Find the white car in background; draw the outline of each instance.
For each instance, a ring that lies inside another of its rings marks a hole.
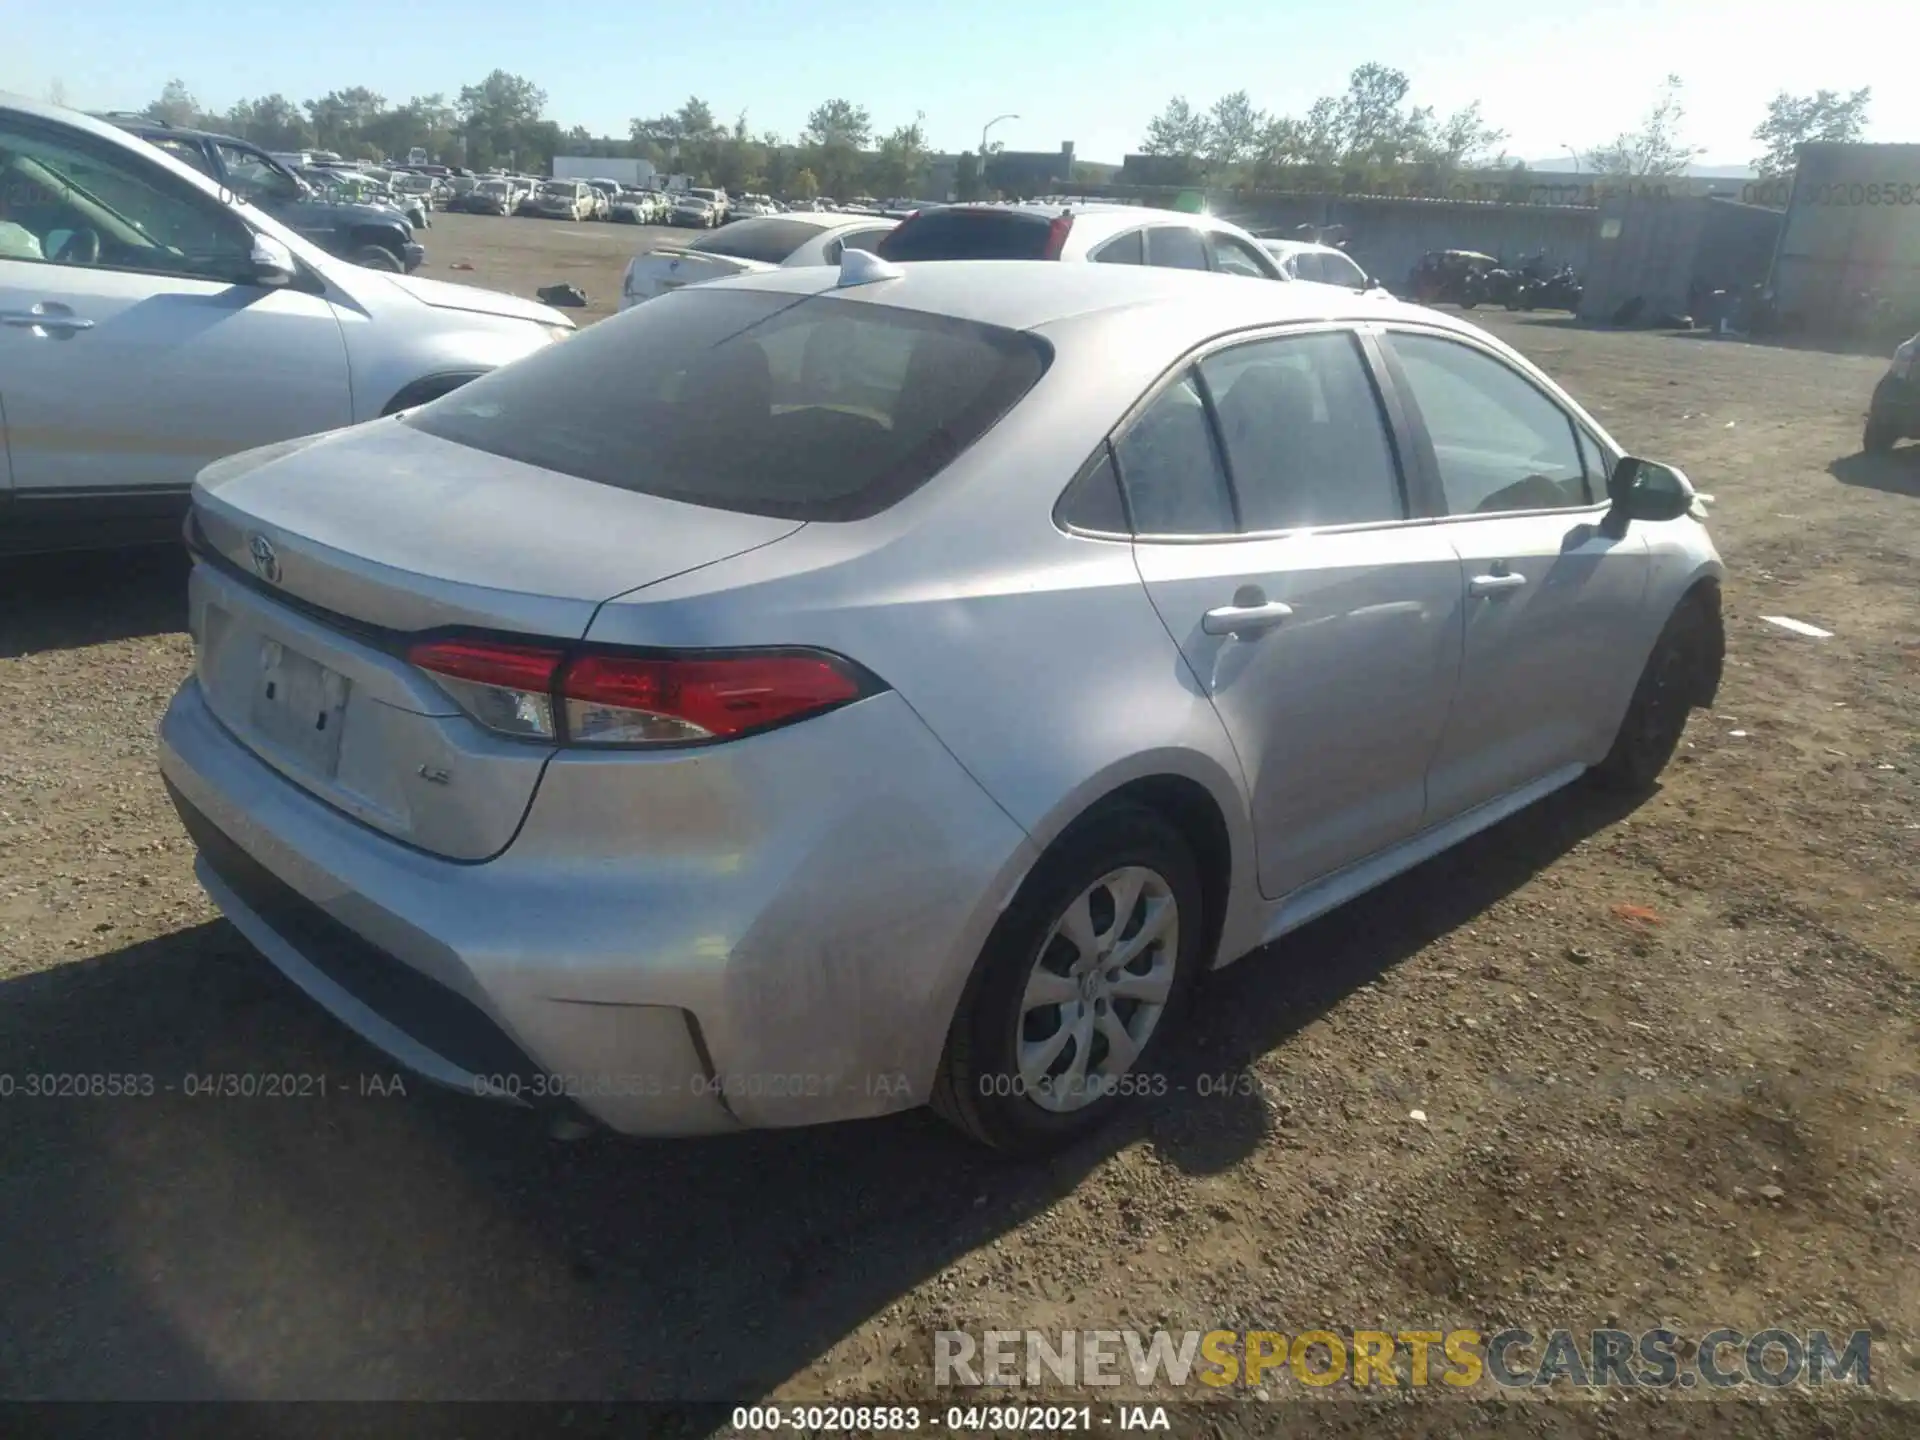
[[[642,253],[631,261],[623,278],[620,309],[627,309],[674,289],[726,277],[800,266],[838,265],[846,249],[872,250],[897,222],[872,217],[797,213],[743,219],[685,246],[662,246]]]
[[[176,539],[196,472],[228,455],[410,409],[572,333],[573,323],[558,310],[513,295],[368,268],[328,254],[258,207],[235,202],[208,176],[120,128],[58,107],[0,94],[0,198],[39,197],[8,211],[0,236],[0,554],[107,548]]]
[[[1334,247],[1318,243],[1263,238],[1258,242],[1279,264],[1290,279],[1314,283],[1325,283],[1360,292],[1377,291],[1384,293],[1384,288],[1345,252]]]

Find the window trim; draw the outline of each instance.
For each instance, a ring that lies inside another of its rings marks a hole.
[[[204,194],[166,169],[125,147],[103,142],[90,133],[7,110],[0,110],[0,124],[42,144],[69,149],[100,164],[134,171],[157,191],[186,205],[215,211],[247,237],[248,247],[259,232],[236,209]],[[239,275],[218,277],[170,269],[112,266],[65,266],[51,258],[23,259],[19,263],[104,274],[139,275],[175,281],[187,281],[219,287],[243,287],[265,291],[270,288]],[[206,174],[207,181],[226,191],[228,187],[217,177]],[[177,164],[188,164],[177,156],[170,156]]]
[[[1391,359],[1376,342],[1377,322],[1362,318],[1317,319],[1260,324],[1210,337],[1177,357],[1124,411],[1093,451],[1095,460],[1103,448],[1112,450],[1130,526],[1134,523],[1118,453],[1118,441],[1161,394],[1192,371],[1208,410],[1212,442],[1222,462],[1236,516],[1240,507],[1220,433],[1198,367],[1212,353],[1250,343],[1339,330],[1355,336],[1363,363],[1377,394],[1408,515],[1396,520],[1357,522],[1345,525],[1201,534],[1131,533],[1133,543],[1198,545],[1265,541],[1307,534],[1349,534],[1436,524],[1448,518],[1444,514],[1422,513],[1429,481],[1420,475],[1406,414],[1384,362]],[[1087,467],[1083,462],[1066,485],[1074,484]]]
[[[1373,327],[1381,357],[1396,389],[1400,392],[1412,450],[1422,474],[1422,483],[1436,523],[1486,522],[1512,518],[1604,514],[1612,505],[1601,486],[1601,498],[1579,505],[1458,514],[1448,511],[1433,440],[1392,343],[1395,334],[1410,334],[1457,344],[1502,366],[1533,389],[1566,420],[1576,455],[1580,454],[1577,433],[1584,429],[1609,465],[1618,463],[1619,448],[1603,438],[1604,432],[1559,393],[1548,378],[1470,335],[1435,326],[1397,320],[1377,322]]]

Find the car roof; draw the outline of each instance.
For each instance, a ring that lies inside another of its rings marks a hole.
[[[1270,281],[1171,268],[1002,260],[899,262],[897,278],[840,287],[837,272],[825,267],[798,267],[706,282],[696,289],[753,289],[795,294],[832,294],[848,300],[886,305],[1016,330],[1033,330],[1098,313],[1150,306],[1179,316],[1196,337],[1264,324],[1349,318],[1359,320],[1408,319],[1427,325],[1478,333],[1428,308],[1317,283]]]

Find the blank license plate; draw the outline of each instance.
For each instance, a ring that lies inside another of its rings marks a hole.
[[[259,666],[251,708],[251,722],[259,735],[301,766],[329,779],[336,775],[341,734],[350,684],[344,677],[273,640],[261,640]]]

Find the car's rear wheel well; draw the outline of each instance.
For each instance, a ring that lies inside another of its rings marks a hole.
[[[1176,828],[1192,851],[1203,892],[1205,943],[1201,951],[1209,965],[1217,952],[1232,882],[1232,849],[1228,828],[1217,801],[1199,782],[1185,776],[1162,774],[1131,781],[1109,794],[1075,823],[1080,825],[1096,823],[1100,811],[1108,806],[1134,804],[1154,811]]]
[[[462,371],[421,377],[411,382],[392,397],[380,413],[384,416],[388,416],[438,398],[477,378],[484,372]]]

